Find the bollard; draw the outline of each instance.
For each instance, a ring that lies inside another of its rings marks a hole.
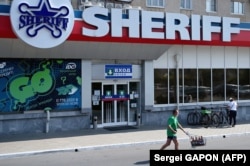
[[[137,126],[140,127],[141,119],[141,117],[139,113],[137,115]]]
[[[49,127],[50,115],[50,111],[48,109],[46,112],[47,117],[46,120],[46,131],[44,132],[48,133],[49,131]]]
[[[46,117],[46,124],[45,133],[48,133],[49,132],[50,124],[49,125],[50,121],[50,112],[51,108],[45,108],[44,111],[45,109]]]
[[[97,129],[97,118],[98,120],[97,116],[94,116],[93,121],[93,128],[96,129]]]

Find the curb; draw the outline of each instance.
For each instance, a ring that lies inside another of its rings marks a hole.
[[[51,153],[66,152],[75,152],[87,150],[98,150],[108,148],[113,148],[126,147],[130,146],[147,145],[161,143],[165,142],[165,140],[157,140],[155,141],[137,142],[125,143],[115,144],[101,145],[91,146],[87,146],[71,148],[53,149],[48,150],[34,151],[23,152],[15,153],[0,154],[0,159],[4,159],[17,157],[21,157],[33,155],[47,154]]]
[[[47,154],[51,153],[66,152],[75,152],[87,150],[98,150],[108,148],[115,148],[132,146],[147,145],[154,144],[163,143],[167,140],[157,140],[153,141],[135,142],[124,143],[116,144],[100,145],[92,146],[88,146],[69,148],[55,149],[36,151],[30,151],[26,152],[14,153],[0,154],[0,159],[5,159],[18,157],[22,157],[34,155]],[[216,138],[220,137],[235,136],[250,135],[250,132],[247,132],[243,133],[236,133],[226,134],[216,135],[204,136],[205,138],[210,140]],[[189,138],[179,138],[179,141],[184,141],[189,140]]]

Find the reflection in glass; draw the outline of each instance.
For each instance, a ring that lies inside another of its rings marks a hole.
[[[104,106],[104,112],[103,110],[104,116],[103,114],[104,118],[104,123],[110,123],[115,121],[114,112],[114,101],[110,100],[112,101],[107,101],[106,103],[106,101],[102,104],[104,104],[103,108]],[[105,96],[109,97],[108,96],[112,97],[114,94],[114,85],[104,85],[103,88],[104,88],[103,90],[104,96]]]
[[[237,97],[238,88],[237,81],[237,69],[227,69],[226,72],[226,99],[230,99],[228,98],[232,97],[236,99]]]
[[[117,100],[117,122],[124,122],[128,121],[128,116],[127,118],[128,110],[128,101],[124,100]],[[126,97],[127,94],[128,96],[128,88],[127,84],[118,84],[117,87],[117,95],[119,95],[121,97]]]
[[[239,69],[239,99],[242,100],[250,99],[250,70],[248,69]]]
[[[227,101],[231,97],[238,98],[242,100],[250,99],[250,69],[197,69],[179,69],[179,102],[182,103],[205,102],[216,101]],[[160,104],[177,103],[177,94],[176,69],[155,69],[155,76],[154,80],[155,86],[155,104]]]
[[[169,88],[170,103],[177,103],[176,98],[177,93],[176,92],[176,83],[177,85],[176,80],[176,69],[169,69],[169,86],[170,90]],[[181,74],[181,72],[178,73]]]
[[[212,69],[212,75],[213,81],[212,79],[213,85],[213,101],[224,101],[225,99],[225,88],[224,73],[224,69]]]
[[[211,101],[211,70],[209,69],[199,69],[198,73],[199,85],[198,90],[199,98],[199,102]]]
[[[190,102],[188,103],[197,101],[197,70],[195,69],[184,69],[184,84],[183,88],[184,92],[182,96],[183,98],[182,102],[183,100],[185,103]]]
[[[168,80],[167,82],[168,76],[168,70],[166,69],[155,69],[154,72],[154,96],[155,104],[167,104],[168,102]]]

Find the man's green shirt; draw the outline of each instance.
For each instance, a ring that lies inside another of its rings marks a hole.
[[[173,116],[171,116],[168,120],[168,127],[170,125],[176,132],[178,127],[178,122],[177,117]],[[175,133],[170,129],[167,127],[167,136],[176,136],[176,133]]]

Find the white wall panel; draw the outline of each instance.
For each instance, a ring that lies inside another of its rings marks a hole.
[[[104,64],[98,64],[96,65],[92,65],[92,80],[103,79],[105,78],[105,68]]]
[[[145,78],[144,83],[145,85],[143,90],[145,94],[145,106],[153,106],[154,104],[154,78],[153,80],[154,76],[154,71],[152,70],[153,68],[153,61],[145,61],[144,66],[144,80]]]
[[[161,55],[158,59],[154,61],[154,68],[159,68],[157,69],[162,68],[166,68],[169,66],[167,65],[168,59],[168,51],[165,52],[165,53]]]
[[[212,64],[212,68],[224,68],[225,65],[223,64],[225,63],[224,58],[224,47],[214,46],[212,47],[211,48],[211,52]]]
[[[201,68],[205,69],[204,68],[208,69],[206,68],[211,68],[211,57],[210,50],[211,52],[210,48],[212,47],[204,46],[198,46],[197,49],[197,67],[203,69]]]
[[[197,66],[196,50],[196,46],[183,46],[182,59],[182,65],[183,63],[182,67],[185,68],[196,68]]]
[[[250,55],[249,48],[247,47],[239,47],[238,50],[238,67],[241,68],[249,68],[250,66]]]
[[[180,60],[179,64],[181,68],[182,64],[181,62],[182,60],[182,46],[178,45],[179,46],[174,46],[170,47],[167,54],[168,58],[167,63],[168,68],[176,68],[176,66],[175,55],[179,55],[180,56]]]
[[[154,68],[176,68],[175,54],[176,55],[180,55],[179,66],[181,68],[199,68],[203,69],[212,68],[250,68],[250,48],[246,47],[235,47],[213,46],[183,46],[177,45],[179,46],[173,46],[156,60],[154,62]]]
[[[132,65],[132,71],[133,73],[132,78],[135,79],[141,79],[142,71],[141,65]]]
[[[228,68],[237,68],[238,64],[237,66],[238,62],[237,63],[238,52],[237,47],[225,47],[225,67]]]

